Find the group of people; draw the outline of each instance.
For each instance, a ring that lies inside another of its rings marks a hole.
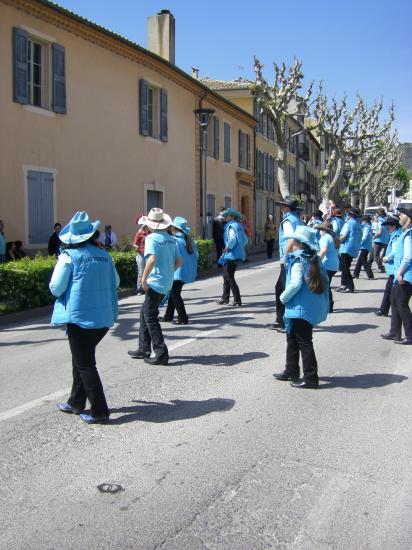
[[[17,260],[20,260],[28,255],[23,251],[23,243],[21,240],[13,241],[6,241],[4,233],[4,224],[3,220],[0,220],[0,263]]]
[[[388,273],[388,279],[381,308],[377,313],[386,315],[390,304],[392,308],[390,331],[382,337],[404,345],[412,345],[412,315],[408,305],[412,292],[412,210],[400,209],[399,219],[393,215],[378,219],[373,237],[368,217],[362,216],[356,208],[348,207],[344,218],[336,208],[325,220],[320,216],[307,225],[302,221],[298,203],[288,196],[279,203],[282,213],[279,234],[280,273],[275,287],[276,303],[276,319],[271,328],[285,332],[287,343],[285,369],[274,375],[277,380],[290,382],[293,387],[314,389],[319,385],[317,360],[313,345],[313,327],[324,320],[333,309],[331,279],[341,269],[341,292],[354,292],[351,262],[360,253],[358,264],[355,268],[355,277],[359,276],[358,265],[363,266],[370,261],[362,251],[372,252],[380,270],[378,255],[385,247],[379,246],[388,234],[388,242],[385,255],[381,259]],[[56,404],[62,412],[79,414],[86,423],[103,423],[109,420],[109,411],[95,361],[95,348],[118,317],[116,289],[120,281],[108,252],[96,244],[99,221],[92,223],[86,212],[78,212],[58,236],[63,245],[50,284],[51,291],[57,297],[52,318],[52,325],[66,325],[72,357],[73,381],[71,395],[67,402]],[[186,220],[178,215],[174,220],[160,209],[155,208],[136,219],[139,226],[134,242],[139,269],[138,288],[145,296],[140,312],[138,348],[128,352],[131,357],[153,365],[168,365],[169,354],[159,321],[183,325],[189,322],[181,293],[183,286],[195,280],[198,254]],[[223,245],[218,260],[222,267],[223,291],[218,305],[242,306],[242,300],[235,276],[238,264],[245,260],[248,240],[239,211],[229,208],[220,213],[224,222]],[[159,318],[159,306],[167,304],[164,316]],[[87,398],[90,404],[90,414],[84,412]],[[302,359],[303,379],[300,378],[300,355]]]

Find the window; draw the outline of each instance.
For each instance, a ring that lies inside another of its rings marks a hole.
[[[168,97],[165,89],[154,86],[142,78],[139,83],[139,133],[144,136],[151,137],[158,139],[164,142],[168,142]]]
[[[163,192],[159,191],[149,190],[146,191],[147,195],[147,202],[146,200],[147,208],[147,212],[148,212],[153,208],[159,208],[163,209]]]
[[[239,130],[238,135],[238,141],[239,151],[238,149],[239,156],[239,160],[238,164],[239,168],[246,168],[246,170],[250,170],[250,135],[245,133],[241,130]]]
[[[257,197],[257,224],[258,228],[262,228],[263,226],[263,197],[261,193],[259,193]]]
[[[224,125],[224,162],[230,163],[231,161],[231,128],[229,124],[225,122]]]
[[[27,175],[27,197],[28,219],[28,244],[40,245],[47,243],[54,223],[54,174],[50,172],[32,170],[28,170]]]
[[[227,209],[231,207],[232,200],[230,196],[224,196],[224,205],[225,209]]]
[[[63,114],[67,113],[66,104],[65,54],[64,47],[55,43],[51,43],[41,40],[22,29],[15,27],[13,31],[13,100],[18,103],[52,110],[57,113]]]

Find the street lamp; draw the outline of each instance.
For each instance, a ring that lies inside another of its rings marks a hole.
[[[215,109],[205,108],[194,109],[195,116],[200,128],[201,140],[200,146],[201,152],[201,171],[200,184],[201,206],[201,210],[200,214],[201,218],[202,236],[203,240],[207,238],[207,197],[206,174],[207,135],[207,128],[215,112]]]

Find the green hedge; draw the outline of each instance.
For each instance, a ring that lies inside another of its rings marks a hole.
[[[14,261],[0,264],[0,314],[33,308],[50,304],[54,302],[54,298],[50,292],[48,286],[56,261],[54,257],[46,257],[36,256],[33,260],[26,258],[19,261]],[[124,252],[115,251],[111,253],[120,278],[120,287],[125,288],[134,288],[136,283],[136,264],[134,251]],[[212,241],[195,240],[199,251],[199,271],[205,271],[211,268],[211,259]]]

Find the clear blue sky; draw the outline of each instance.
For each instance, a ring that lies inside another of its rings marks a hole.
[[[303,60],[304,80],[324,81],[326,92],[339,98],[345,91],[352,101],[358,90],[369,104],[382,96],[387,107],[393,99],[397,113],[396,126],[399,130],[400,140],[412,142],[412,0],[295,0],[291,2],[276,0],[206,0],[199,2],[191,0],[58,0],[59,4],[85,17],[146,47],[146,18],[163,9],[170,9],[176,18],[176,64],[191,75],[191,66],[199,67],[201,75],[221,79],[232,79],[240,76],[253,78],[253,55],[257,55],[265,64],[267,77],[271,75],[273,61],[291,63],[294,56]]]

